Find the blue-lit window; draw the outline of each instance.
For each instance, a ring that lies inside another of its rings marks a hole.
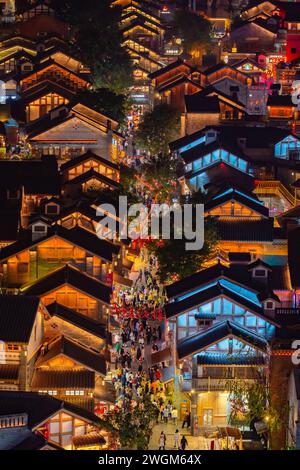
[[[300,150],[300,141],[291,135],[290,135],[286,137],[286,138],[279,142],[275,145],[275,149],[274,151],[275,157],[281,158],[285,158],[285,159],[289,158],[289,151],[292,150]]]
[[[230,156],[229,163],[234,166],[237,166],[237,160],[238,160],[236,156],[232,154],[230,154]]]
[[[211,154],[207,154],[209,155],[205,155],[203,158],[203,166],[208,166],[211,162]]]
[[[255,316],[251,315],[250,315],[246,317],[246,327],[255,328],[256,326],[256,320],[257,320]]]
[[[221,299],[219,298],[213,301],[213,313],[216,314],[220,314],[221,312]]]
[[[217,344],[218,349],[223,350],[228,350],[229,344],[229,340],[227,339],[225,339],[223,340],[218,343]]]
[[[186,327],[187,325],[187,314],[183,314],[178,317],[178,326],[181,327]]]
[[[219,149],[217,150],[212,152],[212,160],[215,161],[220,159],[220,151]]]
[[[244,160],[239,158],[238,161],[238,168],[243,171],[246,172],[247,170],[247,162]]]
[[[244,308],[240,306],[235,304],[234,309],[235,316],[236,315],[240,315],[245,313],[245,309]]]
[[[197,326],[197,322],[194,316],[190,315],[188,316],[189,326],[190,327],[195,327]]]
[[[210,302],[208,303],[203,305],[199,307],[199,312],[202,313],[212,313],[212,303]]]
[[[199,170],[202,166],[202,160],[200,159],[193,162],[193,167],[194,171],[195,171]]]
[[[223,314],[226,315],[232,315],[233,311],[233,304],[228,299],[224,298],[223,301]]]

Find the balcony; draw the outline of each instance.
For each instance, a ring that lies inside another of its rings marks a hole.
[[[254,377],[250,378],[246,378],[232,379],[228,378],[224,379],[225,378],[218,378],[205,377],[201,378],[192,378],[192,388],[196,391],[227,391],[230,387],[230,381],[234,381],[233,380],[241,382],[243,384],[251,384],[255,380]]]

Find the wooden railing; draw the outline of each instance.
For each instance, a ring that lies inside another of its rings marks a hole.
[[[209,377],[205,378],[196,378],[192,379],[192,388],[196,390],[197,391],[227,391],[230,386],[230,382],[231,380],[235,380],[240,382],[244,384],[249,382],[249,384],[253,382],[254,378],[227,379],[221,378],[214,378]]]

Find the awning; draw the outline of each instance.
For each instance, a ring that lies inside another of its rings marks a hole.
[[[92,432],[92,433],[80,436],[75,436],[72,438],[72,442],[75,448],[82,447],[86,447],[94,445],[100,445],[102,446],[106,444],[106,441],[102,434],[101,434],[97,432]]]

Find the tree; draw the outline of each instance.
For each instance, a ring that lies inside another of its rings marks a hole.
[[[241,421],[253,428],[255,423],[258,422],[264,423],[267,431],[263,434],[269,434],[269,438],[272,443],[272,434],[283,426],[287,426],[288,407],[284,407],[280,409],[275,404],[266,381],[258,375],[253,381],[247,382],[237,379],[228,379],[226,389],[229,390],[229,398],[231,406],[230,422],[235,423]]]
[[[204,17],[197,14],[184,9],[185,10],[177,10],[175,14],[173,26],[174,34],[182,39],[183,43],[184,51],[188,53],[193,55],[192,52],[198,49],[200,49],[207,45],[210,39],[211,25],[210,21]]]
[[[153,155],[164,154],[168,153],[168,144],[178,136],[180,125],[180,112],[166,104],[159,104],[154,107],[152,111],[145,113],[137,131],[136,138],[137,144],[142,148],[148,151]]]
[[[178,180],[177,175],[177,160],[170,155],[164,154],[159,155],[148,158],[141,168],[141,189],[145,189],[145,185],[147,191],[151,197],[151,199],[157,203],[171,202],[172,198],[177,195],[177,184]]]
[[[116,94],[126,94],[132,83],[132,70],[131,59],[125,48],[122,44],[123,40],[122,32],[120,28],[121,10],[118,6],[112,4],[112,0],[101,0],[99,3],[94,0],[85,0],[84,5],[81,0],[54,0],[54,4],[62,19],[70,24],[71,30],[71,37],[72,51],[84,64],[90,68],[94,89],[105,88]]]
[[[191,275],[201,270],[206,262],[210,259],[217,243],[217,234],[215,226],[212,220],[209,219],[204,222],[204,246],[199,250],[186,250],[186,244],[187,240],[185,238],[179,239],[175,239],[171,236],[169,240],[152,240],[146,244],[150,252],[156,256],[158,261],[158,270],[157,274],[161,282],[163,283],[181,279]]]
[[[124,402],[125,406],[121,408],[117,408],[109,413],[108,415],[101,420],[101,426],[111,432],[117,434],[121,447],[122,448],[143,450],[147,449],[152,432],[153,422],[156,421],[159,413],[157,406],[152,403],[149,397],[146,394],[143,398],[139,398],[135,403],[131,402]]]

